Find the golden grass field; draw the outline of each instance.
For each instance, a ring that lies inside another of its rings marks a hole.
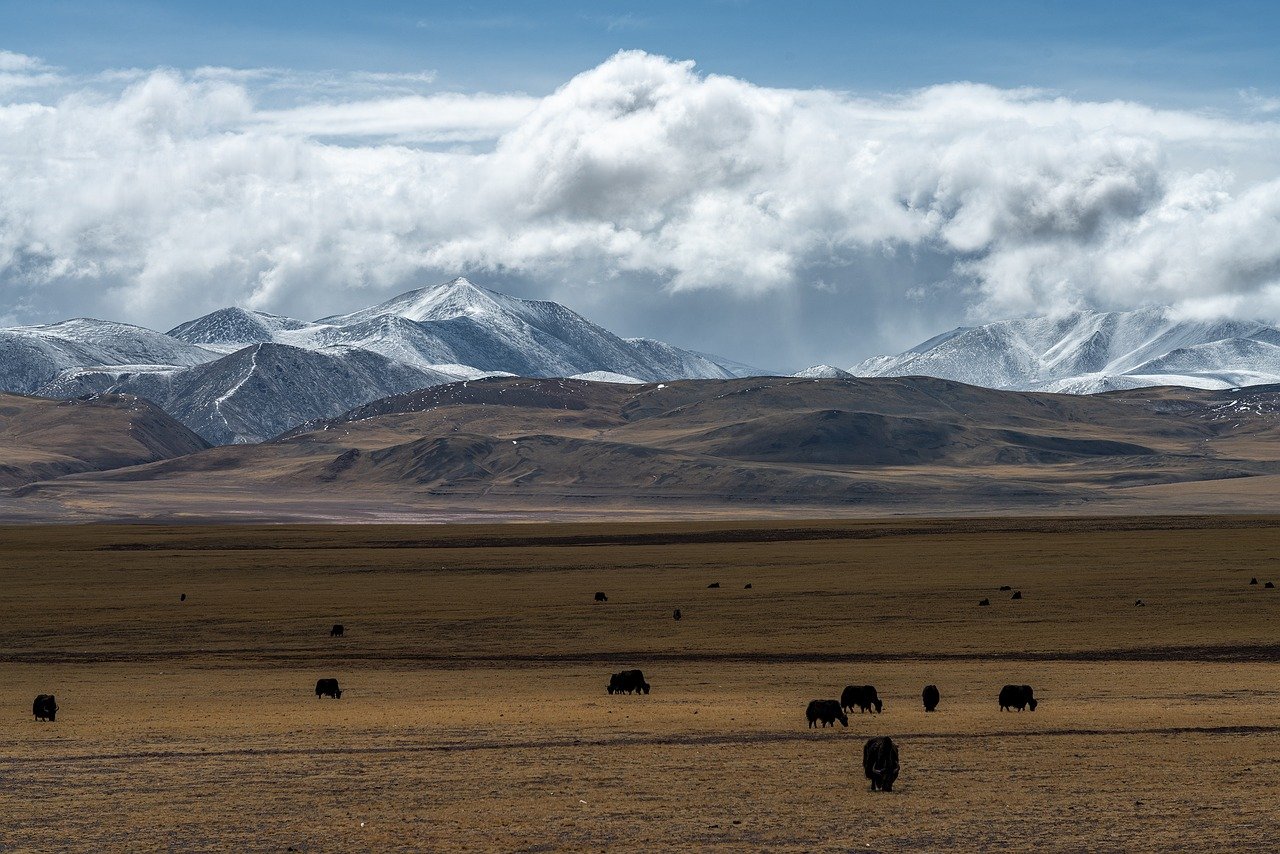
[[[315,527],[0,527],[0,850],[604,850],[988,851],[1275,850],[1280,778],[1280,592],[1247,583],[1280,578],[1280,518],[1152,519]],[[803,713],[808,699],[836,697],[846,683],[874,683],[886,705],[882,716],[851,715],[849,729],[808,730]],[[899,741],[903,771],[893,793],[870,793],[860,765],[862,740],[883,733]],[[1004,683],[1032,683],[1042,704],[1036,713],[999,713],[995,697]],[[654,688],[648,697],[605,695],[609,672],[640,666]],[[54,692],[62,709],[53,725],[32,721],[32,697]],[[939,712],[925,715],[918,694],[931,681],[943,691]],[[338,677],[342,700],[316,700],[315,679]],[[1021,603],[996,589],[1004,583],[1024,592]],[[344,623],[347,637],[330,639],[331,623]]]

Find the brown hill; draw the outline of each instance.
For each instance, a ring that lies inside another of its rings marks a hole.
[[[209,447],[202,439],[149,402],[126,396],[101,396],[83,400],[51,400],[0,393],[0,487],[13,487],[75,473],[113,469],[191,454]]]
[[[221,447],[138,466],[61,478],[26,489],[29,499],[55,513],[68,511],[162,518],[450,518],[459,513],[607,514],[621,508],[647,514],[720,513],[1039,512],[1087,507],[1102,510],[1181,509],[1207,495],[1216,508],[1242,510],[1260,506],[1280,468],[1280,389],[1217,392],[1165,389],[1087,396],[1002,392],[929,378],[823,379],[773,378],[617,385],[558,379],[501,378],[442,386],[378,401],[328,422],[310,424],[263,445]]]

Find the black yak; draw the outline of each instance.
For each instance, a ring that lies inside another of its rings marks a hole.
[[[634,693],[638,694],[642,693],[646,695],[650,693],[650,685],[645,679],[642,671],[638,669],[632,669],[612,674],[607,685],[607,691],[609,695],[625,693],[630,694]]]
[[[990,606],[990,601],[987,597],[979,601],[979,606]]]
[[[874,705],[876,713],[882,712],[883,705],[877,694],[875,687],[868,685],[850,685],[845,687],[841,696],[840,705],[846,712],[850,712],[854,707],[858,707],[862,713],[868,713]]]
[[[864,745],[863,763],[865,776],[871,781],[871,790],[890,791],[898,776],[900,767],[898,748],[888,736],[870,738]]]
[[[806,712],[809,728],[814,728],[820,721],[822,727],[831,726],[838,720],[843,726],[848,727],[848,719],[837,700],[824,700],[814,699],[808,704]]]
[[[58,708],[54,695],[40,694],[34,700],[32,709],[35,720],[53,722],[56,720],[56,715]]]
[[[1023,597],[1021,591],[1015,591],[1010,598],[1013,600],[1021,600]]]
[[[682,620],[682,614],[681,610],[677,608],[673,613],[673,619],[677,621]]]
[[[922,694],[922,700],[925,712],[934,712],[940,701],[940,693],[936,685],[931,684],[924,687]]]
[[[999,588],[1000,590],[1001,591],[1011,591],[1012,587],[1009,585],[1003,585]]]
[[[331,637],[343,637],[345,632],[344,624],[334,624],[331,629],[330,634]]]
[[[315,687],[315,691],[317,699],[324,697],[330,697],[336,700],[341,698],[342,692],[339,686],[337,678],[323,678],[318,680]]]
[[[719,582],[715,582],[707,585],[707,589],[717,589],[721,586]]]
[[[594,602],[607,602],[609,597],[603,592],[599,591],[594,594]]]
[[[1034,698],[1032,686],[1027,685],[1005,685],[1000,692],[999,699],[1000,710],[1016,709],[1021,712],[1028,707],[1033,713],[1038,705],[1038,701]]]

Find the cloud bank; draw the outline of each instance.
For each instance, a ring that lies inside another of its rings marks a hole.
[[[545,96],[424,92],[432,76],[372,75],[336,82],[223,69],[132,71],[73,81],[29,57],[0,51],[0,321],[24,322],[92,312],[162,327],[227,303],[314,316],[458,273],[517,285],[526,293],[620,306],[643,315],[643,331],[658,335],[670,306],[691,306],[745,323],[760,352],[741,345],[731,355],[769,362],[818,355],[814,341],[767,341],[765,336],[804,336],[805,317],[818,313],[847,340],[824,342],[822,352],[846,362],[938,324],[1081,307],[1120,308],[1167,302],[1190,314],[1240,314],[1280,321],[1280,126],[1269,111],[1245,110],[1237,116],[1155,109],[1141,104],[1081,102],[1041,92],[958,83],[872,98],[831,91],[769,89],[641,52],[622,52]],[[265,105],[267,90],[290,92],[291,103]],[[777,321],[791,310],[795,329]]]

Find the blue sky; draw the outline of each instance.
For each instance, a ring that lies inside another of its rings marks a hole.
[[[1275,57],[1280,34],[1280,3],[1239,0],[1223,2],[1062,2],[991,0],[980,2],[764,2],[760,0],[630,3],[599,2],[373,3],[278,0],[199,2],[141,2],[137,0],[0,0],[4,49],[37,56],[74,72],[116,67],[270,66],[309,70],[437,71],[439,89],[546,92],[623,48],[638,48],[676,58],[694,58],[705,72],[730,74],[767,86],[839,88],[859,92],[893,91],[958,80],[1049,88],[1086,99],[1129,98],[1165,105],[1233,106],[1239,90],[1256,89],[1272,97],[1280,95],[1280,66]]]

